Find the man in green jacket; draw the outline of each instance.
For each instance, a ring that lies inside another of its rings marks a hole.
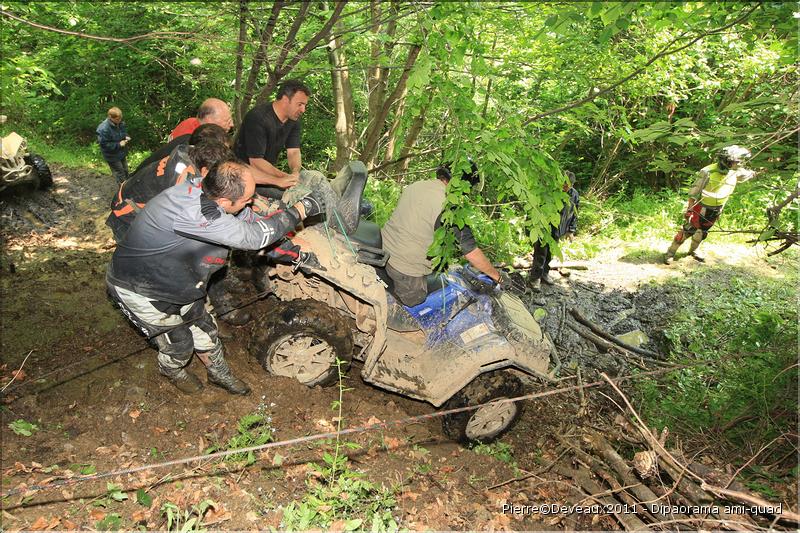
[[[701,263],[706,260],[695,251],[707,236],[709,229],[713,226],[719,217],[725,204],[734,191],[737,184],[749,180],[754,176],[754,172],[743,167],[743,163],[752,155],[748,149],[735,145],[724,147],[720,152],[717,163],[706,166],[699,172],[698,177],[690,191],[687,209],[684,215],[685,223],[676,235],[664,258],[664,264],[671,264],[678,249],[688,236],[692,238],[688,254]]]

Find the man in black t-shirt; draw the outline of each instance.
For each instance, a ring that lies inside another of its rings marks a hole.
[[[257,184],[275,186],[285,189],[298,183],[301,166],[301,153],[300,149],[301,131],[300,118],[305,111],[308,100],[311,93],[309,88],[298,80],[287,80],[280,87],[275,101],[267,104],[257,105],[246,114],[235,142],[234,150],[237,156],[251,166]],[[285,149],[290,173],[284,172],[275,167],[279,155]]]

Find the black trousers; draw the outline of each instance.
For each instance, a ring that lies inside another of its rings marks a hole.
[[[549,245],[539,239],[534,245],[532,266],[531,271],[531,279],[540,279],[547,276],[550,270],[550,262],[552,258],[552,254]],[[551,235],[555,241],[559,240],[557,229],[553,228],[551,231]]]

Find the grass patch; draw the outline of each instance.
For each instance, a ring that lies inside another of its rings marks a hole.
[[[0,136],[8,135],[11,131],[15,131],[26,139],[29,152],[41,155],[49,163],[53,163],[75,169],[84,169],[88,168],[99,172],[110,171],[100,152],[99,146],[95,143],[88,145],[82,144],[73,139],[55,138],[50,134],[41,134],[27,126],[18,124],[14,125],[4,124],[0,129]],[[131,171],[150,154],[150,150],[131,150],[128,155],[127,160]]]
[[[781,435],[796,433],[798,381],[797,362],[798,317],[796,303],[799,276],[795,269],[787,269],[786,275],[773,278],[755,274],[744,269],[727,267],[695,272],[691,276],[670,281],[679,304],[664,333],[671,345],[670,359],[678,363],[707,363],[676,371],[658,379],[646,379],[638,382],[638,397],[643,415],[653,427],[668,426],[687,436],[713,434],[738,448],[754,450]],[[760,464],[778,460],[790,450],[788,442],[779,442],[759,457]]]

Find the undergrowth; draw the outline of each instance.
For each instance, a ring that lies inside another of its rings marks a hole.
[[[671,346],[671,361],[692,366],[659,378],[641,380],[637,391],[643,414],[652,426],[676,428],[683,435],[729,444],[738,449],[755,450],[777,438],[759,458],[758,464],[772,464],[780,475],[797,475],[791,439],[784,438],[797,433],[797,404],[798,382],[797,359],[798,319],[796,304],[798,273],[790,270],[783,279],[751,274],[745,271],[728,268],[694,272],[691,276],[667,282],[676,288],[679,304],[664,333]]]
[[[240,418],[237,423],[237,433],[224,444],[216,443],[207,448],[205,454],[263,445],[274,440],[274,430],[271,425],[272,418],[266,413],[266,406],[260,406],[257,410]],[[223,459],[227,462],[243,462],[247,465],[255,464],[256,458],[254,451],[249,451],[229,455]]]
[[[350,442],[342,442],[338,434],[332,443],[334,450],[323,452],[323,466],[312,462],[306,482],[306,491],[299,501],[293,501],[283,509],[282,530],[291,531],[303,531],[311,529],[332,529],[344,531],[354,531],[369,530],[375,532],[399,530],[393,514],[397,503],[394,490],[369,481],[364,474],[350,468],[348,456],[343,453],[343,449],[359,449],[360,445]],[[341,360],[337,359],[339,396],[330,406],[336,414],[337,431],[341,431],[343,420],[343,405],[344,393],[349,390],[345,387]]]

